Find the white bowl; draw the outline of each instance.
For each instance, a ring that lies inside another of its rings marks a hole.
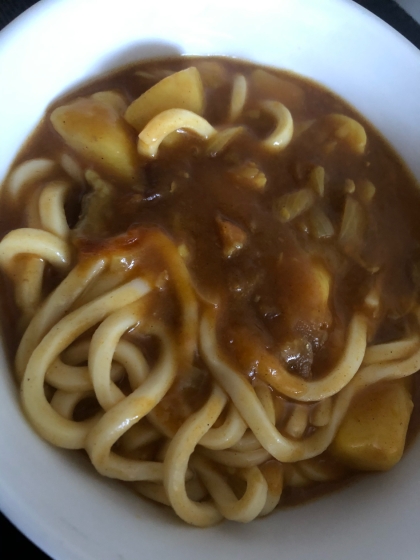
[[[43,0],[0,33],[1,102],[0,107],[0,179],[4,176],[14,155],[40,117],[51,99],[87,78],[138,58],[169,54],[230,55],[288,69],[317,80],[338,93],[365,115],[391,142],[420,181],[420,52],[394,30],[349,0],[259,0],[258,4],[234,0],[221,0],[141,2],[137,0]],[[16,388],[2,356],[0,386],[0,508],[31,539],[57,560],[96,560],[172,558],[176,560],[193,557],[200,559],[228,558],[246,560],[258,557],[302,560],[372,558],[410,560],[419,557],[420,479],[420,439],[408,451],[399,465],[389,473],[367,477],[337,493],[298,508],[277,511],[269,517],[246,526],[228,522],[210,529],[198,530],[178,522],[170,512],[134,496],[120,484],[99,478],[80,455],[54,449],[37,437],[21,415]]]

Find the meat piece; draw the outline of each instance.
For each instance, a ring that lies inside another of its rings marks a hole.
[[[217,217],[216,220],[220,237],[222,242],[223,253],[226,258],[230,258],[236,253],[241,250],[246,242],[247,236],[246,232],[243,229],[224,218]]]

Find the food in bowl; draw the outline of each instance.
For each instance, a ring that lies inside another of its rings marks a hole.
[[[187,523],[207,527],[225,518],[245,523],[270,512],[281,502],[309,496],[314,489],[345,478],[355,471],[388,470],[401,459],[412,412],[420,350],[418,306],[419,270],[418,191],[408,171],[377,132],[347,104],[322,87],[296,75],[232,59],[187,57],[143,62],[93,82],[55,102],[11,168],[2,191],[0,263],[5,275],[5,302],[14,325],[10,341],[25,414],[38,433],[55,446],[85,450],[98,473],[130,483],[139,494],[169,506]]]

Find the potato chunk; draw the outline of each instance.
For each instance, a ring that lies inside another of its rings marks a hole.
[[[407,430],[413,406],[411,395],[403,379],[372,386],[355,398],[349,409],[331,446],[331,450],[337,458],[350,467],[360,470],[377,471],[387,470],[394,466],[401,458],[404,449]]]
[[[121,115],[125,107],[123,99],[114,92],[101,92],[88,97],[79,98],[69,104],[56,108],[51,115],[51,122],[55,129],[69,146],[87,160],[99,166],[109,172],[129,182],[135,181],[138,158],[135,141],[128,126]]]
[[[204,108],[204,97],[203,86],[199,72],[194,66],[189,68],[175,73],[163,79],[146,91],[140,97],[133,101],[126,111],[125,118],[139,133],[151,119],[163,111],[170,109],[184,109],[202,115]]]

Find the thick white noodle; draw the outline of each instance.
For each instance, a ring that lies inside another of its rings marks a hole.
[[[64,240],[68,239],[70,232],[64,208],[66,197],[70,188],[70,184],[66,181],[58,180],[49,183],[44,187],[39,198],[39,213],[42,229],[51,233]]]
[[[8,192],[12,200],[16,202],[28,187],[49,177],[57,168],[57,164],[52,160],[44,158],[36,158],[21,163],[10,175],[7,185]]]
[[[185,484],[185,480],[190,457],[201,439],[218,418],[226,403],[227,399],[225,394],[216,384],[207,402],[202,408],[188,418],[178,431],[170,443],[164,461],[164,485],[171,505],[179,517],[190,524],[202,527],[213,525],[221,520],[223,516],[212,502],[195,502],[188,496]]]
[[[55,359],[72,343],[82,334],[98,323],[115,310],[137,300],[150,291],[149,284],[137,278],[121,287],[74,311],[62,319],[47,333],[31,355],[21,383],[21,390],[22,404],[26,414],[34,427],[43,438],[56,446],[76,449],[84,447],[86,436],[91,427],[84,422],[74,422],[63,418],[52,409],[45,396],[44,388],[45,374]]]
[[[200,331],[200,345],[203,358],[216,380],[230,397],[241,415],[264,449],[274,458],[281,462],[288,463],[311,458],[323,452],[330,444],[358,386],[359,377],[352,379],[349,383],[339,394],[336,400],[330,423],[326,426],[317,430],[311,435],[300,441],[292,440],[284,436],[271,422],[265,410],[247,379],[231,367],[228,362],[221,357],[220,350],[216,341],[214,311],[207,310],[201,322]],[[218,451],[202,450],[207,455],[227,465],[227,456],[233,466],[237,466],[236,457],[229,457],[230,451]],[[376,371],[372,376],[378,375]]]
[[[277,151],[280,151],[286,148],[290,142],[293,136],[293,119],[289,110],[281,102],[277,101],[266,100],[261,103],[261,107],[272,116],[275,118],[277,123],[274,131],[263,141],[263,145],[269,149]]]
[[[130,459],[117,455],[112,449],[114,443],[133,426],[143,418],[159,403],[170,387],[175,377],[176,367],[174,345],[171,339],[162,328],[146,324],[143,332],[157,334],[161,341],[161,351],[158,361],[142,384],[129,395],[110,408],[87,435],[85,447],[93,464],[100,474],[109,477],[127,481],[145,480],[152,481],[162,481],[162,464],[157,461],[145,461]]]
[[[238,468],[248,468],[260,465],[271,458],[270,453],[260,446],[259,448],[252,450],[243,452],[232,449],[224,450],[221,451],[202,448],[201,453],[215,462],[227,467]]]
[[[283,430],[292,437],[298,439],[302,437],[308,425],[309,415],[309,409],[308,405],[298,404],[293,406],[293,410]]]
[[[102,322],[93,334],[89,350],[88,363],[89,370],[96,396],[102,408],[106,411],[110,409],[126,397],[113,381],[111,375],[111,370],[115,352],[121,337],[126,331],[135,326],[143,319],[143,310],[139,304],[134,305],[131,303],[130,305],[113,313]],[[145,379],[138,380],[137,386]],[[144,361],[143,357],[143,363],[140,363],[140,371]]]
[[[420,341],[420,335],[415,334],[403,340],[393,342],[375,345],[367,348],[363,361],[363,366],[371,365],[371,364],[391,361],[405,359],[419,347]]]
[[[105,266],[105,261],[100,259],[80,264],[70,271],[66,277],[45,301],[32,320],[25,332],[18,348],[15,360],[15,369],[18,380],[21,381],[25,369],[32,353],[41,340],[54,325],[66,314],[73,304],[86,288],[103,270]]]
[[[72,420],[74,411],[77,405],[86,398],[94,397],[94,391],[81,391],[69,392],[61,390],[57,390],[54,394],[51,400],[51,407],[59,414],[63,417],[69,420]],[[97,422],[99,415],[95,415],[91,420],[91,427]]]
[[[230,402],[228,411],[225,420],[222,425],[216,428],[211,428],[201,439],[199,444],[209,449],[220,450],[231,448],[240,441],[246,430],[247,426],[234,405]]]
[[[26,203],[24,207],[24,226],[30,228],[42,230],[41,219],[39,213],[39,201],[43,188],[42,184],[41,186],[36,186],[27,193],[27,199]]]
[[[260,401],[264,408],[272,424],[276,424],[276,413],[273,400],[273,392],[269,386],[265,383],[255,382],[254,387],[255,392]]]
[[[45,261],[35,256],[29,255],[23,255],[17,258],[14,264],[15,301],[22,313],[21,324],[26,327],[29,322],[32,318],[41,303],[42,297],[43,280],[45,267]]]
[[[252,431],[247,430],[241,439],[234,445],[232,445],[230,449],[236,452],[236,451],[241,453],[250,451],[254,451],[261,448],[259,441],[255,437]]]
[[[53,387],[63,391],[71,392],[76,391],[86,391],[93,390],[93,386],[88,366],[75,366],[64,363],[58,356],[47,371],[45,379],[47,383]],[[119,380],[123,377],[124,369],[121,365],[114,363],[111,368],[111,379],[115,382]]]
[[[348,328],[347,337],[343,352],[334,368],[320,380],[309,381],[288,372],[281,362],[266,352],[276,367],[264,369],[264,362],[261,357],[258,373],[262,380],[283,395],[300,402],[314,402],[319,401],[339,393],[357,373],[364,357],[366,347],[367,321],[363,315],[356,313],[351,320]]]
[[[71,262],[71,249],[67,242],[48,232],[31,228],[21,228],[12,231],[7,234],[0,243],[0,266],[7,270],[15,257],[22,254],[32,254],[49,262],[54,266],[61,270],[67,270]]]
[[[332,409],[332,398],[327,398],[317,403],[312,410],[310,414],[310,422],[313,426],[318,427],[326,426],[329,422],[331,417]]]
[[[188,130],[206,139],[217,132],[210,123],[202,117],[190,111],[183,109],[168,109],[160,113],[149,121],[139,135],[137,148],[140,155],[150,158],[156,157],[160,145],[165,138],[170,134],[178,130]]]
[[[262,511],[266,503],[268,486],[265,479],[258,467],[251,467],[239,472],[240,477],[245,479],[247,485],[244,494],[239,500],[219,470],[209,461],[199,456],[192,458],[191,464],[197,471],[201,479],[224,517],[230,520],[246,523],[251,521],[257,517]]]
[[[162,438],[162,436],[146,419],[142,419],[121,436],[119,440],[119,449],[122,451],[127,453],[135,451],[145,446]]]

